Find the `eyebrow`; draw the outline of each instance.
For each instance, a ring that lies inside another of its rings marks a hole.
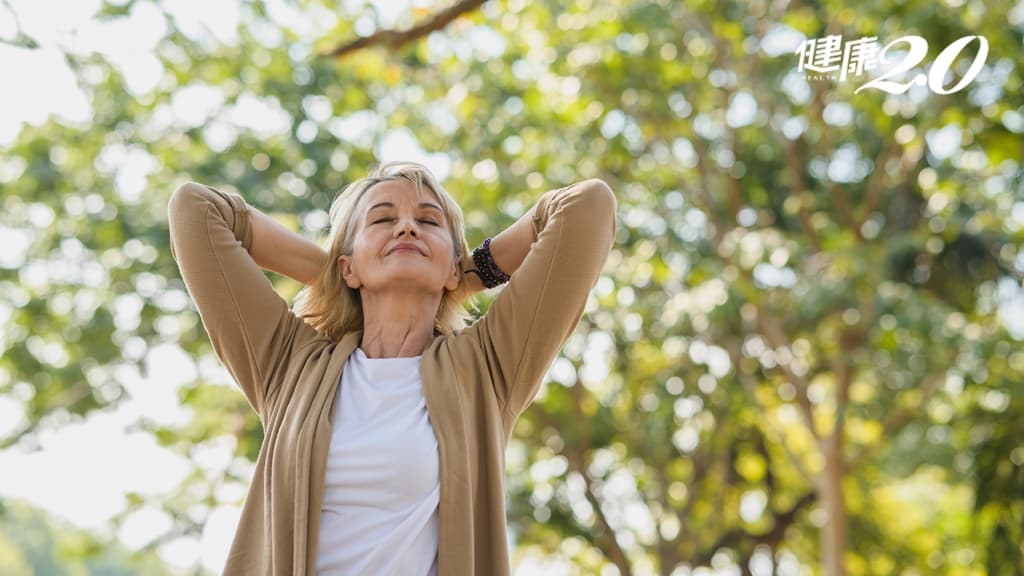
[[[367,210],[367,215],[373,210],[377,208],[386,207],[394,207],[395,205],[390,202],[381,202],[374,205]],[[435,209],[444,214],[444,211],[436,204],[428,202],[423,202],[418,205],[421,208],[431,208]]]

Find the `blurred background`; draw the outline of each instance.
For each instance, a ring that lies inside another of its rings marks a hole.
[[[514,222],[543,191],[595,176],[609,182],[620,200],[618,239],[579,328],[553,365],[534,405],[521,417],[506,456],[510,542],[515,574],[804,575],[1024,574],[1024,180],[1023,2],[968,0],[885,2],[545,0],[466,1],[184,0],[0,0],[0,575],[218,574],[223,565],[262,439],[259,421],[216,359],[170,255],[166,217],[168,195],[188,179],[230,190],[312,240],[326,238],[329,202],[343,187],[383,160],[408,159],[428,164],[464,207],[471,246]],[[973,39],[935,79],[941,91],[971,79],[952,95],[917,83],[899,94],[862,86],[907,55],[906,43],[888,51],[889,64],[844,80],[809,77],[797,52],[808,40],[877,38],[879,48],[907,34],[927,40],[927,55],[898,81],[929,71],[943,49],[964,36],[984,36],[988,53]],[[274,286],[290,300],[301,286],[270,273]]]

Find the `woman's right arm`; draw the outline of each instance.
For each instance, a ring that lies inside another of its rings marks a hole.
[[[288,229],[274,219],[251,206],[252,238],[251,254],[253,259],[260,267],[280,274],[307,285],[316,277],[327,255],[326,251],[313,242]]]
[[[317,336],[312,328],[292,313],[284,299],[275,291],[251,254],[254,241],[253,210],[240,195],[188,181],[173,193],[167,206],[172,253],[215,351],[254,408],[263,418],[268,401],[277,391],[277,380],[274,376],[299,344]],[[262,237],[255,240],[269,252],[272,242]]]

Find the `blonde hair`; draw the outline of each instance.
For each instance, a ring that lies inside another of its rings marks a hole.
[[[441,203],[453,241],[455,258],[459,266],[460,280],[458,287],[451,291],[445,289],[434,322],[435,333],[452,335],[469,324],[470,315],[464,304],[468,299],[467,287],[462,271],[474,267],[465,235],[463,214],[461,208],[451,195],[443,188],[426,166],[411,161],[390,161],[380,165],[367,176],[351,183],[333,201],[329,213],[331,229],[325,247],[327,254],[317,277],[296,296],[294,309],[297,315],[322,334],[337,342],[347,333],[363,329],[363,316],[360,292],[347,286],[337,268],[339,256],[352,254],[356,228],[356,210],[363,196],[375,185],[381,182],[405,179],[414,184],[419,191],[425,185]]]

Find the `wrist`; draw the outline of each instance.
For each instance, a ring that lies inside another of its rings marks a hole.
[[[478,276],[484,287],[489,288],[496,287],[509,281],[511,276],[502,269],[495,261],[490,251],[491,238],[487,238],[480,246],[473,250],[472,258],[475,265],[475,274]]]
[[[471,268],[463,271],[463,282],[467,296],[472,296],[487,289],[478,275],[477,271],[473,268]]]

